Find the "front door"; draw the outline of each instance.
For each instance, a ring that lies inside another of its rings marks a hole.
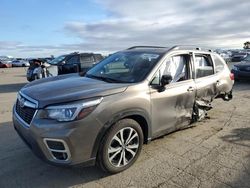
[[[192,59],[190,54],[175,54],[168,58],[162,65],[155,75],[151,83],[150,89],[151,99],[152,128],[153,136],[154,137],[176,130],[190,123],[195,97],[195,93],[196,89],[194,81],[192,78],[191,63],[191,59]],[[171,75],[173,79],[170,84],[166,85],[164,89],[159,89],[160,79],[162,75]]]

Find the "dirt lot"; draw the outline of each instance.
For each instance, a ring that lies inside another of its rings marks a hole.
[[[36,158],[21,140],[16,133],[13,128],[11,120],[11,109],[16,97],[16,93],[22,86],[26,84],[25,72],[25,68],[13,68],[11,69],[0,69],[0,187],[79,187],[185,187],[240,187],[238,188],[250,187],[250,83],[243,82],[235,84],[234,93],[234,99],[229,102],[225,102],[219,99],[214,102],[214,107],[209,113],[210,118],[202,122],[196,123],[194,127],[165,136],[164,138],[158,139],[143,147],[143,151],[139,159],[131,168],[126,171],[116,175],[109,175],[102,172],[96,167],[80,168],[69,168],[55,167],[47,164]]]

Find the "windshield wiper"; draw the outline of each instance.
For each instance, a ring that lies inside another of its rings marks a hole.
[[[86,77],[91,78],[97,79],[100,80],[111,83],[125,83],[123,81],[114,79],[113,78],[105,77],[98,76],[90,74],[87,74]]]

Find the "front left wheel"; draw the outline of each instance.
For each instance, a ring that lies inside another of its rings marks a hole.
[[[143,133],[141,127],[135,120],[131,119],[122,119],[113,125],[104,137],[100,146],[98,156],[98,163],[101,168],[106,171],[112,173],[117,173],[127,169],[136,161],[141,151],[143,143]]]

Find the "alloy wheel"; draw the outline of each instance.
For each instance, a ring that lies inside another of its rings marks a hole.
[[[125,166],[131,162],[134,157],[135,157],[139,147],[139,136],[137,132],[134,128],[130,127],[125,127],[117,132],[113,138],[111,140],[108,150],[108,157],[109,161],[113,166],[117,167],[121,167]]]

